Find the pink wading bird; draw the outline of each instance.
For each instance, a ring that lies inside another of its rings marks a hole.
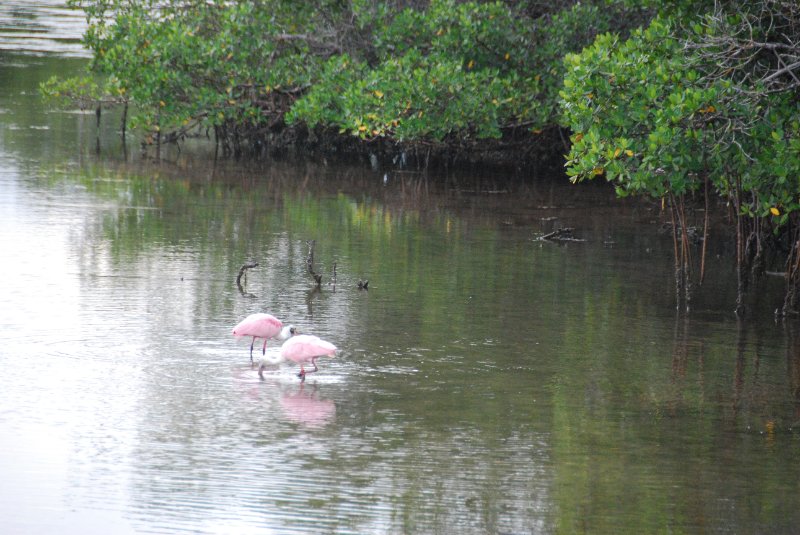
[[[278,364],[287,360],[300,364],[301,369],[298,375],[303,382],[307,373],[313,373],[319,371],[315,361],[318,357],[329,355],[334,357],[337,348],[331,343],[312,335],[305,335],[299,334],[291,337],[283,343],[279,355],[262,357],[259,369],[259,375],[263,380],[263,370],[267,364]],[[310,362],[314,367],[313,371],[306,372],[303,365]]]
[[[295,332],[295,328],[291,325],[284,327],[281,321],[269,314],[263,313],[257,313],[248,316],[233,328],[232,333],[235,337],[253,336],[250,349],[251,365],[253,362],[253,349],[256,338],[264,338],[264,343],[262,349],[262,355],[265,354],[267,342],[271,337],[280,340],[285,340],[291,337]]]

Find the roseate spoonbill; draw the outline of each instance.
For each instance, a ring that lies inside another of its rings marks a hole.
[[[233,328],[232,333],[235,337],[253,336],[250,349],[251,365],[253,362],[253,349],[256,338],[264,338],[264,343],[262,349],[262,355],[266,352],[267,341],[271,338],[286,340],[295,334],[295,328],[291,325],[284,327],[281,321],[269,314],[263,313],[257,313],[248,316]]]
[[[263,379],[263,370],[267,364],[278,364],[287,360],[300,364],[301,369],[298,375],[303,382],[307,373],[313,373],[317,371],[316,359],[327,355],[334,356],[337,349],[336,346],[329,342],[312,335],[297,334],[291,337],[283,343],[279,354],[267,356],[266,354],[262,357],[259,369],[259,376]],[[310,362],[314,367],[314,371],[305,372],[304,365]]]

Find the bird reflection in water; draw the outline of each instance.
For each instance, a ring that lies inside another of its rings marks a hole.
[[[302,382],[297,389],[287,389],[282,392],[279,401],[285,419],[309,427],[321,427],[327,424],[334,418],[336,411],[335,403],[329,399],[319,399],[317,387],[307,388]]]
[[[243,392],[249,403],[254,403],[271,414],[277,415],[280,420],[296,423],[308,428],[319,428],[329,423],[336,417],[336,406],[333,400],[321,398],[318,385],[309,385],[305,383],[297,383],[295,378],[290,379],[284,376],[268,376],[256,383],[243,373],[240,377]]]

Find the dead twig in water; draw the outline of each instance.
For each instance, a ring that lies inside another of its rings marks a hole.
[[[258,262],[249,261],[241,266],[236,281],[237,286],[241,294],[247,296],[252,296],[252,294],[248,294],[245,290],[242,284],[242,278],[245,277],[245,285],[246,283],[246,272],[248,269],[252,269],[259,266]]]
[[[315,281],[317,286],[321,286],[322,275],[315,272],[313,264],[314,262],[314,254],[315,240],[308,240],[307,243],[309,250],[307,258],[307,270],[312,276]]]
[[[574,235],[574,228],[567,227],[563,227],[537,238],[540,240],[544,240],[558,242],[585,242],[585,239],[577,238]]]

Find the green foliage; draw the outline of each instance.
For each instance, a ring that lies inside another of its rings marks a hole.
[[[501,128],[517,119],[513,111],[522,105],[522,100],[537,93],[537,84],[526,84],[519,74],[519,66],[527,63],[524,29],[510,10],[500,3],[472,4],[447,1],[434,1],[425,12],[409,9],[403,10],[375,33],[374,48],[378,61],[374,67],[364,60],[355,61],[347,56],[337,56],[330,59],[320,80],[309,93],[297,102],[287,118],[291,122],[303,121],[311,125],[333,126],[362,138],[389,137],[403,141],[429,139],[440,141],[457,132],[462,138],[500,138]]]
[[[350,62],[347,57],[334,57],[326,67],[324,79],[308,95],[297,102],[288,117],[289,121],[304,120],[312,126],[319,124],[339,126],[342,131],[364,138],[387,136],[400,140],[429,139],[441,140],[455,131],[467,137],[473,132],[476,137],[500,137],[498,119],[508,101],[498,99],[509,87],[508,81],[497,76],[497,71],[485,70],[474,72],[460,62],[421,56],[413,50],[401,58],[383,63],[379,69],[369,70],[365,64]]]
[[[75,103],[82,109],[86,109],[97,105],[97,103],[102,101],[105,95],[104,90],[94,77],[86,76],[62,79],[54,75],[45,82],[41,83],[39,89],[46,102],[66,106]]]
[[[303,89],[311,83],[321,61],[310,50],[316,43],[309,36],[315,32],[317,17],[310,7],[292,2],[270,2],[271,9],[265,9],[261,2],[190,2],[176,1],[155,3],[151,0],[81,2],[91,22],[84,41],[94,52],[93,70],[114,80],[120,92],[130,97],[138,105],[134,122],[152,131],[181,127],[195,121],[206,126],[254,126],[286,111],[286,96]]]
[[[637,30],[630,39],[623,41],[611,34],[600,35],[592,45],[579,54],[567,54],[565,61],[567,69],[561,94],[565,123],[573,129],[572,145],[568,158],[568,173],[574,181],[601,176],[615,183],[619,195],[642,192],[659,198],[667,192],[682,194],[697,187],[696,175],[702,169],[703,157],[697,130],[694,126],[694,117],[707,111],[716,101],[714,89],[702,89],[696,85],[697,77],[682,53],[682,46],[670,33],[670,26],[657,19],[645,30]]]
[[[402,141],[429,140],[441,141],[454,136],[463,139],[500,138],[504,129],[521,126],[535,132],[555,123],[562,57],[565,50],[576,49],[590,41],[596,30],[595,26],[585,27],[587,18],[606,30],[612,21],[611,13],[601,16],[596,8],[579,4],[567,11],[546,19],[532,20],[505,3],[458,3],[453,0],[435,0],[425,10],[405,9],[390,18],[376,30],[373,42],[376,61],[356,60],[346,57],[332,57],[317,84],[297,102],[287,117],[288,121],[335,127],[363,138],[388,137]]]
[[[788,214],[798,209],[800,163],[799,108],[791,92],[758,92],[758,87],[743,88],[736,80],[737,72],[731,69],[725,75],[709,74],[706,55],[709,47],[691,47],[686,43],[699,42],[715,29],[700,18],[691,33],[681,35],[666,19],[657,19],[648,28],[634,32],[630,39],[624,40],[610,34],[600,36],[580,54],[568,54],[561,98],[564,124],[572,129],[572,146],[567,159],[567,171],[574,181],[601,176],[614,183],[620,196],[635,193],[659,197],[669,194],[680,195],[697,189],[707,178],[720,196],[732,199],[748,215],[773,217],[778,225],[788,222]]]
[[[589,44],[596,33],[619,27],[620,2],[581,2],[566,10],[533,8],[525,2],[466,2],[435,0],[423,8],[398,1],[344,3],[332,0],[310,4],[281,0],[248,0],[240,2],[217,0],[70,0],[85,10],[89,24],[84,43],[95,53],[91,69],[105,84],[100,92],[135,103],[132,122],[150,132],[181,131],[198,124],[231,135],[257,133],[284,123],[320,125],[365,139],[384,137],[405,141],[460,142],[464,139],[500,138],[505,129],[520,128],[536,132],[555,123],[563,53]],[[48,92],[64,94],[67,88],[52,87]]]
[[[800,210],[800,105],[787,95],[782,98],[774,97],[768,105],[773,109],[753,128],[753,136],[748,145],[750,151],[749,158],[743,160],[740,168],[742,188],[752,195],[751,203],[743,207],[749,215],[771,217],[778,226],[786,224],[792,214]]]

